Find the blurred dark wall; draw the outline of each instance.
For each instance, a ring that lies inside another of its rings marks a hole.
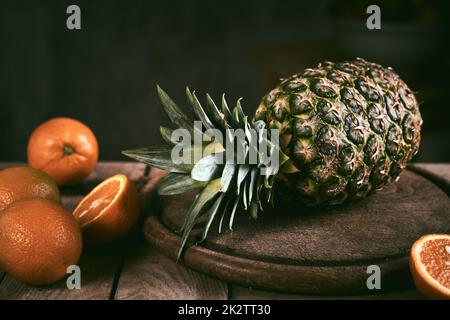
[[[216,99],[225,91],[230,101],[243,96],[246,111],[252,113],[262,97],[278,80],[324,60],[346,60],[359,56],[393,67],[418,94],[424,119],[423,142],[417,161],[450,161],[450,52],[446,44],[450,39],[448,31],[448,11],[443,2],[425,1],[281,1],[138,1],[11,1],[0,1],[0,151],[0,161],[26,160],[27,138],[35,127],[51,117],[62,116],[77,118],[90,126],[99,138],[101,160],[122,160],[121,150],[163,142],[159,136],[159,124],[169,124],[157,99],[155,87],[157,82],[181,104],[185,101],[183,88],[188,85],[202,94],[209,91]],[[379,3],[382,11],[382,31],[368,31],[365,27],[365,8],[372,3]],[[79,4],[82,11],[82,31],[66,30],[66,9],[69,4]]]

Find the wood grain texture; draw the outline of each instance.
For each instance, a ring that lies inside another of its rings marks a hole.
[[[146,244],[144,244],[126,256],[125,262],[116,293],[115,299],[122,300],[129,300],[156,299],[160,300],[173,299],[227,299],[227,285],[224,283],[188,269],[181,265],[175,263]]]
[[[104,161],[98,163],[93,173],[89,176],[85,180],[82,185],[68,188],[66,189],[78,190],[77,188],[85,186],[87,182],[92,181],[97,182],[105,179],[115,174],[121,173],[124,174],[132,180],[135,181],[139,180],[142,176],[143,172],[145,172],[146,166],[147,165],[139,163],[133,162],[108,162]],[[0,170],[10,167],[19,166],[27,166],[27,163],[21,162],[12,162],[8,163],[0,162]]]
[[[230,293],[225,283],[196,272],[176,263],[145,244],[140,243],[135,247],[136,243],[132,241],[121,246],[114,245],[109,248],[97,248],[85,250],[79,264],[82,270],[82,290],[67,290],[63,280],[49,287],[32,287],[24,285],[6,275],[2,280],[2,273],[0,269],[0,299],[109,299],[111,294],[118,299],[227,299],[227,295],[234,299],[404,299],[418,299],[423,298],[412,289],[410,280],[403,267],[393,265],[391,270],[396,270],[395,281],[388,278],[385,282],[388,288],[405,288],[394,292],[385,292],[380,294],[368,295],[367,290],[358,295],[318,295],[282,293],[248,288],[237,285],[230,285]],[[90,176],[82,186],[63,189],[63,204],[69,211],[81,200],[83,196],[104,179],[117,173],[124,173],[133,179],[142,191],[143,203],[143,219],[149,215],[156,181],[166,173],[156,170],[152,170],[149,177],[145,177],[146,169],[144,165],[133,163],[99,163],[95,173]],[[450,164],[414,164],[411,169],[430,179],[441,187],[450,182]],[[234,259],[234,251],[228,251],[221,259],[221,266],[205,266],[205,273],[218,276],[217,268],[236,272],[236,261],[229,262],[226,258],[230,257]],[[268,265],[264,266],[265,261],[261,261],[260,270],[253,274],[254,270],[249,270],[245,260],[240,267],[248,275],[265,276],[267,269],[274,266],[273,260],[268,259]],[[173,252],[178,249],[178,236],[171,232],[156,234],[160,243],[173,242]],[[328,273],[327,267],[313,267],[309,265],[297,266],[292,263],[293,271],[300,271],[294,267],[304,268],[302,271],[306,277],[313,275],[316,269]],[[172,202],[172,209],[183,210],[190,200],[186,197]],[[179,222],[177,215],[165,217],[164,226],[176,226]],[[339,276],[339,272],[332,277],[319,278],[318,285],[328,284],[330,280],[336,284]],[[199,256],[188,252],[184,259],[187,264],[198,263]],[[353,272],[352,267],[360,268],[358,272],[366,278],[365,269],[359,265],[354,266],[343,266],[342,272]],[[250,222],[244,219],[230,237],[234,237],[243,224]],[[398,259],[390,263],[403,265],[407,261]],[[144,227],[146,236],[151,219],[147,219]],[[421,185],[415,187],[405,186],[407,191],[425,187]],[[285,277],[281,285],[292,281],[291,277]],[[0,163],[0,168],[21,164],[8,164]],[[113,280],[118,281],[117,293],[114,290]],[[120,279],[118,273],[122,268],[122,260],[124,260],[123,271]],[[362,285],[362,277],[353,280]],[[248,280],[242,282],[251,286],[253,282]],[[280,272],[284,270],[274,268],[272,272]],[[304,217],[312,219],[311,215],[306,213]],[[405,210],[413,210],[412,206],[407,206]],[[202,250],[210,250],[209,248],[196,247]],[[277,236],[277,233],[269,233],[270,236]],[[172,253],[165,251],[169,256],[174,257]],[[347,226],[347,232],[351,231],[351,226]],[[207,245],[214,246],[211,240]],[[334,252],[336,248],[331,248],[330,253]],[[279,227],[283,225],[279,223],[274,225]],[[160,225],[162,221],[154,220]],[[125,249],[126,256],[121,255]],[[341,267],[332,265],[333,269]],[[285,219],[283,213],[280,218]],[[134,230],[137,234],[141,230]]]
[[[158,252],[146,243],[135,240],[135,244],[131,244],[129,253],[124,256],[124,265],[120,277],[115,295],[115,299],[123,300],[138,299],[156,299],[160,300],[171,299],[226,299],[228,293],[226,284],[188,269],[181,265],[176,263]],[[156,169],[152,169],[149,174],[147,183],[142,188],[144,216],[148,216],[153,212],[154,208],[152,201],[157,183],[167,172]]]
[[[445,193],[428,180],[414,173],[405,171],[398,182],[391,184],[383,190],[365,199],[341,206],[322,209],[317,209],[297,206],[293,208],[283,207],[280,202],[275,209],[268,207],[260,215],[256,221],[251,220],[245,211],[236,216],[236,230],[219,235],[212,233],[204,246],[223,252],[231,252],[242,257],[255,257],[263,261],[290,262],[295,263],[299,261],[312,265],[320,265],[324,262],[331,264],[341,265],[348,261],[367,261],[402,255],[419,234],[434,232],[446,232],[450,226],[450,200]],[[178,230],[184,217],[185,206],[191,202],[191,197],[180,196],[164,197],[162,221],[173,230]]]
[[[398,183],[391,184],[383,190],[363,200],[346,205],[327,209],[289,208],[278,206],[276,210],[265,210],[257,221],[251,221],[245,213],[238,215],[234,231],[220,235],[211,234],[207,241],[201,245],[193,246],[186,251],[183,262],[190,267],[221,279],[249,286],[281,291],[338,294],[362,291],[366,290],[367,266],[374,264],[381,266],[384,283],[410,283],[408,268],[408,255],[411,244],[424,233],[446,233],[450,225],[450,200],[443,191],[430,181],[412,172],[404,171]],[[177,196],[162,198],[162,214],[147,219],[144,231],[147,238],[156,248],[170,257],[175,258],[181,240],[174,231],[178,229],[191,198]]]
[[[85,250],[78,264],[81,270],[81,289],[71,290],[67,289],[66,280],[64,279],[49,286],[45,286],[39,287],[26,285],[6,275],[0,285],[0,300],[20,300],[24,299],[41,300],[75,300],[79,299],[98,300],[104,300],[109,299],[112,287],[114,276],[118,266],[118,253],[114,250],[97,249],[95,250]]]

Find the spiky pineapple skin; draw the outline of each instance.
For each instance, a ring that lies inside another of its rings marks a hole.
[[[349,200],[361,198],[395,180],[417,152],[420,144],[420,130],[422,121],[417,100],[409,88],[393,70],[361,59],[340,63],[325,62],[312,69],[308,69],[283,81],[263,98],[256,112],[254,120],[264,120],[269,128],[276,128],[280,130],[280,142],[283,152],[291,158],[283,167],[278,177],[280,182],[283,197],[291,201],[299,201],[309,205],[328,205],[339,204]]]

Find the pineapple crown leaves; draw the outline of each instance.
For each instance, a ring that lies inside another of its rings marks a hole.
[[[188,241],[189,236],[199,217],[206,214],[207,217],[200,242],[205,240],[214,221],[218,218],[218,232],[222,232],[223,223],[228,217],[228,229],[232,230],[235,217],[239,206],[250,213],[250,216],[256,219],[259,211],[263,209],[263,203],[273,201],[275,185],[275,178],[279,169],[289,158],[273,143],[268,138],[269,133],[263,121],[250,122],[243,111],[240,98],[236,103],[235,107],[230,109],[223,94],[220,109],[207,93],[205,107],[201,105],[195,93],[186,88],[187,101],[194,112],[195,118],[201,121],[202,127],[193,126],[193,122],[169,96],[164,90],[157,86],[158,94],[161,102],[175,129],[184,129],[192,135],[196,132],[207,139],[199,147],[189,140],[190,146],[182,151],[190,153],[191,162],[179,164],[172,160],[172,152],[174,145],[180,142],[173,138],[174,129],[161,126],[159,131],[167,145],[155,146],[133,150],[123,151],[123,154],[133,159],[170,172],[171,173],[159,181],[158,190],[158,195],[174,195],[198,189],[202,190],[196,196],[186,214],[180,232],[182,236],[178,257],[180,257]],[[224,165],[217,161],[218,156],[227,156],[231,144],[233,148],[241,149],[244,159],[243,163],[238,163],[233,149],[234,158],[228,159]],[[278,152],[279,160],[276,167],[272,162],[268,164],[261,150],[256,150],[256,143],[265,147],[269,157]],[[216,129],[225,135],[225,141],[219,141],[208,135],[208,129]],[[242,129],[244,133],[244,138],[233,137],[228,129]],[[249,162],[251,151],[255,151],[256,157],[256,162]],[[201,152],[202,156],[199,160],[195,161],[194,152]],[[261,174],[264,168],[265,174]]]

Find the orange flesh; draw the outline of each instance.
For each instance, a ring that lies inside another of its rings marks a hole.
[[[90,195],[88,199],[80,206],[75,214],[77,216],[79,224],[82,225],[94,219],[113,201],[117,194],[120,187],[119,181],[111,181]]]
[[[445,287],[450,288],[450,239],[437,239],[425,242],[422,248],[420,255],[421,260],[427,271],[435,280]]]

